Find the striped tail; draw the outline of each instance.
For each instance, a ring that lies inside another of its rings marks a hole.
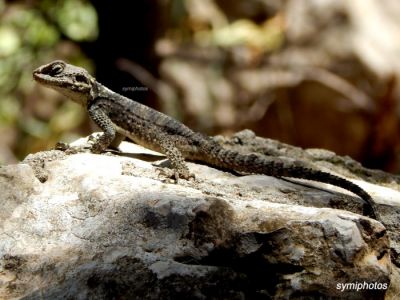
[[[286,161],[276,157],[270,158],[255,154],[241,154],[235,151],[228,150],[214,145],[208,149],[207,153],[210,158],[207,162],[212,165],[241,172],[256,174],[262,174],[277,177],[287,177],[303,179],[326,183],[348,190],[357,195],[365,201],[364,209],[364,214],[372,218],[377,219],[375,211],[375,204],[372,198],[364,189],[344,178],[325,172],[306,167],[301,161]]]

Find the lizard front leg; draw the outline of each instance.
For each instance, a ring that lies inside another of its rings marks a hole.
[[[107,149],[113,142],[117,138],[120,143],[120,138],[117,134],[113,123],[107,115],[102,109],[102,108],[95,104],[92,104],[88,109],[88,113],[90,117],[103,131],[103,133],[97,140],[93,145],[91,151],[94,153],[100,153]]]
[[[145,130],[146,140],[158,145],[160,149],[167,157],[170,161],[174,170],[173,178],[174,176],[176,181],[180,178],[189,179],[195,177],[190,172],[179,149],[175,145],[174,139],[160,131],[152,128],[148,128]],[[115,127],[113,122],[99,105],[94,104],[88,108],[88,113],[91,119],[103,130],[103,134],[99,138],[92,147],[92,152],[99,153],[103,151],[110,146],[118,146],[122,139],[121,140],[122,135],[116,132]]]

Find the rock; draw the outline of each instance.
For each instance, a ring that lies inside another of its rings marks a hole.
[[[362,299],[366,298],[383,299],[391,281],[391,292],[394,296],[399,286],[398,257],[399,191],[394,179],[389,185],[375,184],[372,176],[367,184],[361,175],[353,173],[341,166],[335,166],[335,172],[341,172],[367,189],[378,200],[386,228],[379,222],[359,215],[362,203],[354,195],[324,184],[281,179],[258,175],[238,176],[203,165],[188,163],[191,172],[196,173],[196,181],[181,181],[177,185],[162,176],[150,161],[161,159],[155,153],[125,141],[122,145],[123,154],[110,153],[99,155],[87,153],[66,154],[57,150],[32,154],[21,164],[5,166],[0,169],[0,184],[2,209],[0,213],[0,299],[11,299],[252,299],[318,297]],[[384,190],[391,201],[383,203],[381,197],[373,192]],[[330,161],[322,161],[320,154],[317,162],[309,162],[326,169]],[[345,284],[364,284],[376,285],[359,289]],[[306,157],[313,157],[309,153],[296,149]],[[330,205],[357,212],[329,208]]]

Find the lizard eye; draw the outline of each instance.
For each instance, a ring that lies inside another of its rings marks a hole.
[[[55,64],[54,66],[53,64],[51,71],[50,70],[50,75],[54,75],[53,76],[58,74],[62,72],[64,68],[64,66],[60,64]]]

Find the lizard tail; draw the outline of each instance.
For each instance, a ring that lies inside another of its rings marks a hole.
[[[346,179],[326,172],[309,168],[303,163],[299,161],[286,161],[276,157],[272,158],[265,157],[255,154],[242,154],[235,151],[228,150],[220,147],[217,149],[214,147],[208,151],[210,159],[209,163],[219,167],[230,169],[234,169],[235,171],[256,174],[262,174],[277,177],[287,177],[303,179],[326,183],[343,188],[357,195],[364,200],[365,204],[363,209],[365,214],[372,218],[377,219],[375,211],[375,203],[369,194],[363,189],[357,185]]]

